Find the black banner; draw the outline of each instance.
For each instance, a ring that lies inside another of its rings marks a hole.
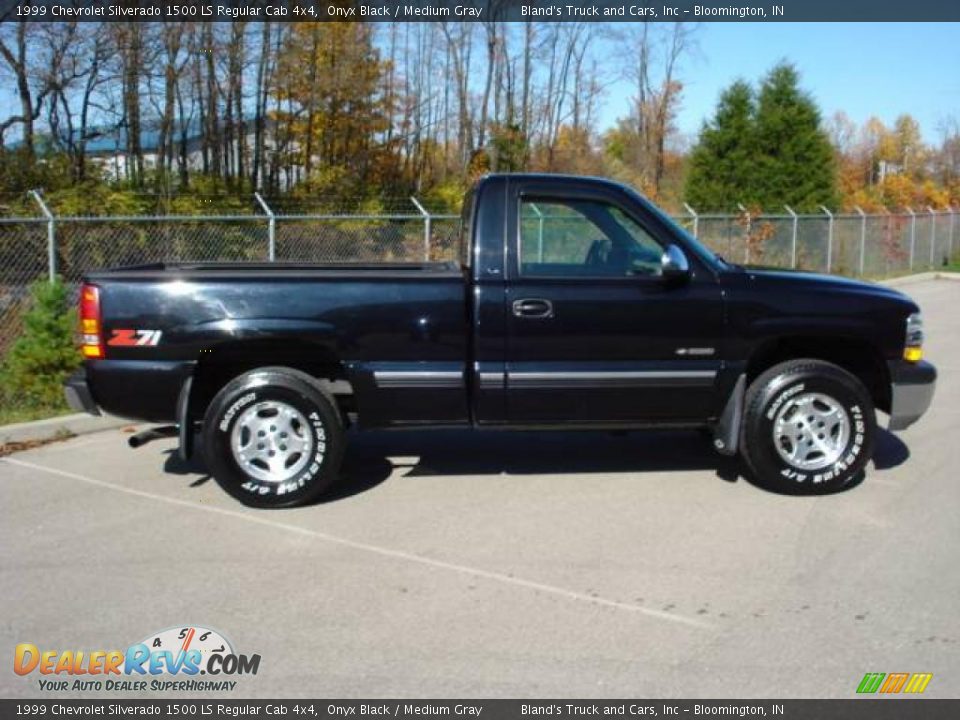
[[[228,21],[236,20],[405,22],[412,21],[519,21],[533,19],[561,22],[658,22],[665,21],[710,22],[781,22],[862,21],[885,22],[914,21],[960,21],[960,2],[948,0],[773,0],[766,2],[730,0],[656,0],[617,1],[613,0],[591,0],[578,2],[542,0],[148,0],[0,0],[0,19],[26,21],[60,21],[64,20],[121,22],[191,20]]]
[[[349,718],[402,718],[407,720],[442,717],[490,720],[509,720],[540,717],[552,720],[570,720],[586,718],[788,718],[792,720],[909,720],[913,718],[928,720],[952,720],[960,715],[960,700],[889,699],[815,700],[440,700],[179,700],[0,700],[0,718],[123,717],[182,718],[267,718],[271,717],[332,719]]]

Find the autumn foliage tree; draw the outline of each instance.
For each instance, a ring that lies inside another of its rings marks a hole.
[[[890,128],[876,117],[870,117],[860,129],[848,120],[834,116],[832,138],[838,162],[838,175],[844,209],[858,207],[866,211],[877,211],[883,209],[927,208],[944,209],[960,201],[960,186],[956,182],[957,172],[960,168],[960,127],[948,121],[943,124],[943,140],[938,149],[923,142],[919,123],[909,115],[900,115]],[[841,124],[847,127],[843,133],[836,130]]]
[[[293,24],[288,40],[279,55],[277,93],[280,109],[275,112],[273,120],[286,127],[293,141],[287,151],[294,164],[303,170],[303,192],[342,190],[345,183],[355,189],[379,180],[375,174],[383,168],[383,155],[389,151],[383,137],[387,124],[387,110],[380,92],[380,81],[385,68],[372,42],[372,31],[369,25],[356,22],[323,23],[313,22]]]

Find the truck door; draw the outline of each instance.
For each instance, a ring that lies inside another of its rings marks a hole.
[[[701,421],[715,412],[715,378],[720,367],[723,314],[720,288],[713,273],[687,252],[692,271],[688,280],[672,284],[659,276],[663,249],[677,239],[664,222],[625,193],[603,185],[558,188],[555,182],[520,182],[507,193],[507,228],[515,234],[508,243],[505,304],[506,344],[505,385],[508,423],[581,426]]]

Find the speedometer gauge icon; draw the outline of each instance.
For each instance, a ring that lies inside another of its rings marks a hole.
[[[218,631],[200,625],[171,627],[149,635],[140,642],[149,648],[151,652],[170,651],[174,656],[191,651],[199,651],[201,655],[200,667],[205,667],[210,656],[216,654],[230,655],[234,654],[231,643]]]

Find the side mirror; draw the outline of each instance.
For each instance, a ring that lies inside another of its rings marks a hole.
[[[665,248],[661,258],[661,275],[664,280],[672,281],[689,278],[690,270],[688,260],[683,252],[677,245],[671,244]]]

